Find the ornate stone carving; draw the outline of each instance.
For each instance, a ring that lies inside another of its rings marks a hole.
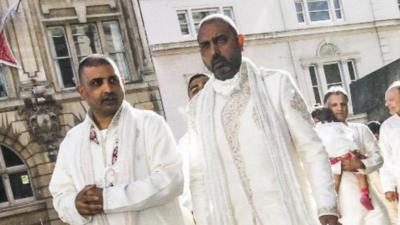
[[[32,91],[32,98],[24,98],[24,108],[20,108],[20,113],[24,114],[28,124],[29,130],[32,140],[40,144],[48,151],[49,157],[51,160],[55,160],[56,152],[58,148],[58,140],[61,136],[60,134],[61,126],[59,120],[59,115],[62,108],[53,98],[52,95],[45,94],[47,88],[43,86],[33,86]]]
[[[86,13],[87,7],[92,6],[107,5],[111,7],[112,9],[116,8],[116,1],[114,0],[56,0],[58,1],[50,0],[41,0],[41,7],[43,14],[49,14],[51,10],[55,9],[59,9],[74,8],[76,13],[78,17],[79,22],[83,23],[86,22]]]
[[[325,43],[321,45],[318,51],[318,55],[321,56],[333,56],[339,53],[338,47],[331,43]]]

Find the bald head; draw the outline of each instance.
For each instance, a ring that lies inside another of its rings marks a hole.
[[[235,24],[231,18],[222,14],[211,14],[203,19],[200,23],[199,26],[199,31],[198,36],[200,32],[200,31],[204,25],[210,23],[214,22],[219,21],[223,23],[227,24],[233,35],[236,36],[239,34],[238,30]]]
[[[390,114],[394,115],[395,114],[400,115],[400,81],[395,81],[390,85],[385,94],[385,105],[388,109],[390,113]]]

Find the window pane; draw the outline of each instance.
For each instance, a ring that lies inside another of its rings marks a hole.
[[[9,96],[7,94],[6,88],[5,75],[2,69],[0,67],[0,98],[5,97]]]
[[[310,20],[313,21],[317,21],[328,20],[330,19],[329,14],[329,12],[327,11],[322,11],[318,12],[311,12],[309,13],[310,17]]]
[[[178,19],[182,35],[189,35],[190,33],[188,21],[187,11],[185,10],[183,11],[178,11],[177,16],[178,14]]]
[[[347,64],[348,68],[351,81],[354,81],[356,79],[354,65],[353,66],[353,61],[348,61]]]
[[[9,177],[11,186],[13,193],[14,199],[19,199],[33,196],[33,195],[30,183],[30,179],[26,171],[17,173],[11,174],[9,174]]]
[[[324,65],[324,71],[327,83],[328,86],[337,85],[341,85],[342,82],[341,77],[339,66],[338,64],[330,64],[328,65]]]
[[[319,1],[308,1],[308,7],[309,11],[328,11],[328,4],[327,0],[321,0]]]
[[[124,53],[118,53],[114,54],[110,54],[110,57],[116,62],[117,66],[125,79],[125,83],[126,82],[131,80],[131,75],[128,68],[128,65],[126,57]]]
[[[223,9],[223,13],[226,17],[227,16],[233,20],[234,20],[233,9],[232,7],[224,7]]]
[[[10,167],[18,165],[22,165],[24,164],[20,158],[11,150],[5,146],[1,146],[2,154],[3,152],[3,157],[5,161],[6,167]]]
[[[341,8],[339,0],[334,0],[334,5],[335,9],[340,9]]]
[[[105,44],[106,48],[105,51],[109,53],[112,53],[124,51],[124,47],[120,30],[119,25],[117,21],[111,21],[109,22],[105,22],[103,23],[103,27],[105,38]]]
[[[302,12],[303,12],[303,4],[300,2],[295,2],[295,6],[296,10],[297,13]]]
[[[101,48],[101,46],[96,26],[95,24],[78,24],[80,25],[75,25],[71,26],[72,30],[72,34],[75,47],[77,54],[80,57],[95,53],[102,53]]]
[[[335,13],[337,19],[341,19],[342,18],[341,11],[342,10],[336,10]]]
[[[341,9],[340,0],[334,0],[334,4],[335,14],[337,19],[341,19],[342,17]]]
[[[5,202],[9,201],[7,199],[5,188],[3,182],[2,176],[0,176],[0,203]]]
[[[198,26],[202,19],[211,14],[213,14],[218,13],[218,9],[207,9],[203,10],[193,10],[192,13],[193,22],[197,33],[199,28]]]
[[[303,22],[304,22],[303,4],[300,2],[296,2],[295,4],[297,16],[298,22],[302,23]]]
[[[59,74],[61,74],[62,80],[65,88],[71,87],[75,87],[76,85],[76,83],[75,78],[73,74],[73,70],[71,64],[71,60],[68,58],[64,58],[66,59],[61,59],[57,60],[57,62],[56,66]]]
[[[52,52],[53,56],[57,58],[60,57],[68,57],[69,55],[69,53],[67,43],[65,36],[64,28],[62,27],[49,27],[48,29],[48,33],[49,37],[51,40],[53,45],[52,46]]]
[[[330,19],[329,12],[328,4],[327,0],[319,0],[315,1],[308,1],[307,4],[311,21],[315,21],[328,20]]]
[[[318,87],[314,87],[313,90],[315,98],[316,103],[321,103],[321,100]]]
[[[310,68],[309,66],[309,70],[312,83],[313,86],[318,85],[317,76],[316,78],[316,73],[315,69],[316,70],[315,66],[311,66]]]

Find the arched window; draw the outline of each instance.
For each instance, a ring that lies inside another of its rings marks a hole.
[[[332,86],[342,86],[348,93],[350,98],[350,90],[349,86],[351,82],[355,81],[358,77],[356,67],[356,60],[352,57],[357,57],[357,55],[346,53],[343,54],[337,46],[332,43],[329,43],[324,41],[318,46],[316,53],[316,57],[311,59],[307,59],[307,65],[311,83],[312,87],[312,91],[315,99],[312,103],[321,103],[323,94]],[[349,104],[351,105],[351,99]]]
[[[10,148],[4,145],[0,144],[0,207],[7,207],[22,203],[27,202],[34,200],[30,177],[29,177],[26,165],[23,162]]]

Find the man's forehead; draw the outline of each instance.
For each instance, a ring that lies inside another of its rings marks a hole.
[[[215,36],[221,34],[232,34],[232,30],[230,29],[230,25],[226,22],[222,20],[211,20],[213,21],[208,21],[206,22],[200,27],[198,39],[200,40],[200,39],[204,38],[205,34],[209,33],[214,35]]]
[[[399,87],[394,87],[390,89],[386,92],[385,98],[386,97],[390,96],[389,95],[393,97],[396,96],[400,96],[400,92]]]
[[[346,102],[346,98],[345,95],[344,95],[341,93],[332,93],[328,98],[328,102],[333,102],[331,101],[339,102],[337,101],[342,102],[344,102],[342,101]]]

